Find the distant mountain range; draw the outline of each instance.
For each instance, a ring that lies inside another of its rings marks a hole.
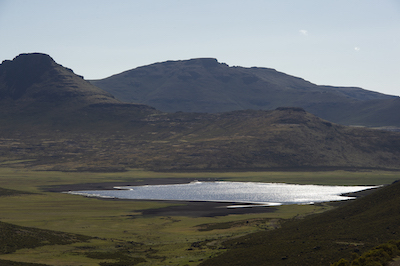
[[[5,166],[9,160],[20,162],[25,166],[42,169],[65,170],[142,168],[156,170],[225,170],[288,169],[386,168],[400,169],[400,133],[338,125],[317,117],[298,107],[279,107],[271,111],[257,110],[243,110],[220,113],[165,113],[147,105],[124,103],[86,81],[72,71],[56,63],[50,56],[42,54],[23,54],[10,61],[4,61],[0,67],[0,161]],[[351,89],[353,97],[369,99],[382,97],[381,101],[395,101],[395,98],[357,89]],[[260,69],[262,73],[270,71],[279,77],[283,75],[294,92],[296,84],[308,84],[315,92],[319,87],[298,79],[270,70]],[[201,69],[212,69],[221,65],[214,60],[193,60],[189,64],[202,62]],[[252,83],[243,76],[241,82]],[[324,99],[328,93],[318,93]],[[344,94],[339,88],[336,95]]]
[[[400,98],[354,87],[319,86],[299,78],[282,73],[273,69],[254,67],[250,68],[238,67],[231,67],[212,58],[201,58],[181,61],[169,61],[140,67],[100,80],[93,80],[89,82],[110,93],[123,102],[141,103],[152,106],[159,110],[167,112],[203,112],[214,113],[230,111],[251,109],[256,110],[272,110],[278,107],[300,107],[317,116],[333,122],[345,125],[384,126],[400,126]]]

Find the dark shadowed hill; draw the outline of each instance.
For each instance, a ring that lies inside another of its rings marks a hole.
[[[0,120],[3,121],[3,127],[11,127],[15,125],[22,126],[46,126],[50,124],[70,124],[74,121],[80,121],[84,123],[91,121],[107,120],[109,116],[118,116],[121,112],[126,114],[130,112],[133,115],[144,112],[154,112],[154,109],[143,105],[125,104],[114,98],[111,94],[100,89],[86,81],[80,76],[76,75],[73,71],[58,64],[49,56],[45,54],[35,53],[31,54],[22,54],[11,60],[3,61],[0,67],[0,111],[1,115]],[[116,118],[111,117],[111,121]]]
[[[342,87],[318,86],[302,79],[285,74],[269,68],[257,68],[231,67],[212,58],[201,58],[181,61],[169,61],[136,68],[101,80],[92,80],[91,83],[109,92],[122,101],[147,104],[161,111],[174,112],[178,111],[191,112],[202,112],[215,113],[236,110],[255,109],[271,110],[283,106],[303,107],[306,111],[333,122],[347,125],[384,126],[400,126],[400,117],[399,112],[400,98],[353,87]]]
[[[116,169],[141,168],[156,170],[237,170],[271,169],[378,168],[400,169],[400,133],[342,126],[319,118],[300,108],[286,107],[268,111],[242,110],[214,114],[204,113],[163,113],[145,105],[119,102],[107,93],[85,81],[70,70],[55,63],[49,56],[41,54],[24,54],[0,65],[0,146],[0,161],[23,160],[23,165],[36,168],[70,170],[108,168]],[[205,68],[220,65],[214,60],[200,60]],[[299,83],[306,82],[296,78]]]
[[[400,240],[400,182],[396,182],[391,185],[380,189],[362,198],[347,203],[339,208],[299,220],[295,220],[283,223],[282,228],[271,231],[260,232],[225,242],[228,251],[220,256],[210,259],[200,265],[216,265],[220,266],[227,265],[313,265],[328,265],[342,258],[351,259],[354,253],[359,255],[375,246],[385,243],[390,240]],[[353,264],[357,265],[383,265],[381,264]]]
[[[87,82],[81,77],[74,74],[72,70],[63,67],[55,62],[50,56],[43,54],[36,53],[34,54],[22,54],[18,56],[11,61],[3,61],[0,67],[0,100],[3,104],[11,104],[16,107],[21,111],[40,108],[43,104],[43,111],[49,111],[44,108],[80,108],[87,105],[101,103],[119,103],[112,95],[94,86]]]

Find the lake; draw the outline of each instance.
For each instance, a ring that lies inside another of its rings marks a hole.
[[[185,184],[161,185],[132,186],[114,187],[114,190],[99,190],[77,191],[70,191],[64,193],[94,197],[126,199],[159,200],[198,201],[228,202],[258,204],[272,206],[287,204],[311,204],[320,202],[339,201],[353,199],[354,197],[343,196],[346,193],[355,192],[378,187],[376,186],[336,186],[306,185],[279,183],[236,182],[202,182],[197,181]]]

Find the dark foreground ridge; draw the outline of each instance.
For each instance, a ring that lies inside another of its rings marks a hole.
[[[393,239],[398,240],[400,236],[400,182],[396,182],[391,185],[377,190],[368,196],[346,203],[339,208],[319,214],[307,217],[301,220],[294,220],[284,223],[281,228],[272,231],[260,232],[232,240],[226,241],[224,245],[228,251],[217,257],[205,261],[200,265],[321,265],[329,265],[343,258],[351,260],[353,252],[359,255],[372,248]]]

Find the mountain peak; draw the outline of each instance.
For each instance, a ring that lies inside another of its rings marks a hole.
[[[40,64],[44,66],[44,65],[48,65],[49,66],[55,62],[49,55],[42,53],[22,53],[14,58],[12,61],[20,63],[25,65],[29,64],[34,65]]]
[[[2,79],[5,84],[5,90],[0,91],[0,97],[2,98],[6,97],[7,98],[9,97],[15,100],[21,97],[25,93],[26,89],[32,85],[41,81],[41,77],[45,72],[54,67],[55,63],[53,59],[49,56],[44,54],[36,53],[31,54],[21,54],[14,58],[12,61],[8,60],[3,61],[0,67],[0,79]]]
[[[60,104],[75,105],[71,103],[91,104],[102,102],[110,102],[114,103],[119,102],[110,94],[92,85],[76,74],[70,69],[64,67],[56,63],[49,55],[40,53],[32,53],[28,54],[20,54],[12,60],[3,61],[0,65],[0,99],[4,104],[17,103],[20,111],[28,106],[36,106],[50,105],[54,107],[60,106]]]
[[[217,59],[213,58],[194,58],[196,59],[187,60],[186,63],[188,65],[195,63],[196,64],[200,64],[205,67],[207,68],[210,67],[215,67],[219,65],[220,64]]]
[[[201,66],[205,68],[209,68],[216,67],[220,65],[226,65],[225,63],[221,63],[215,58],[208,58],[204,57],[206,58],[196,58],[184,60],[170,60],[153,64],[151,65],[160,65],[169,66],[180,67],[178,66],[184,67],[197,66]],[[142,66],[145,67],[147,66]]]

